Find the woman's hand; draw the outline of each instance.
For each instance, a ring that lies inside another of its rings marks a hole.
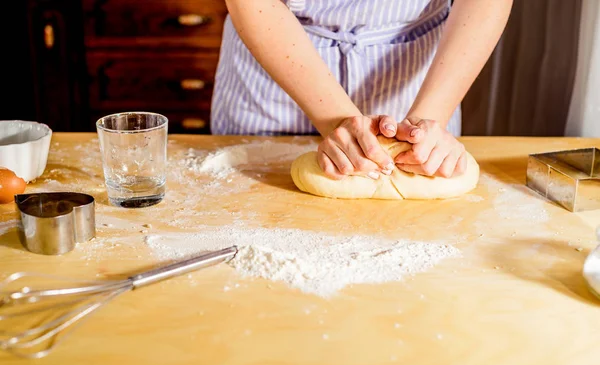
[[[396,167],[404,171],[427,176],[438,176],[447,178],[460,175],[465,172],[467,163],[465,148],[461,143],[438,122],[431,120],[410,117],[396,125],[396,131],[395,135],[398,140],[410,141],[413,145],[411,149],[401,153],[395,158]],[[383,134],[389,137],[393,132],[390,130]]]
[[[318,163],[325,174],[334,179],[340,179],[347,175],[360,175],[367,176],[373,179],[378,179],[381,173],[390,175],[394,167],[394,160],[383,150],[376,136],[389,125],[393,127],[397,124],[390,116],[358,116],[344,119],[335,129],[326,136],[319,146],[318,151]]]

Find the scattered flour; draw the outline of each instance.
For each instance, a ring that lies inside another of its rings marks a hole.
[[[475,203],[480,202],[484,200],[484,198],[478,195],[471,194],[467,194],[465,197],[465,199],[469,202],[473,202]]]
[[[237,244],[240,252],[228,263],[244,276],[257,277],[284,282],[305,292],[327,297],[351,284],[392,282],[401,280],[404,276],[426,271],[445,258],[460,257],[460,251],[448,243],[430,242],[413,242],[401,240],[392,240],[370,236],[334,236],[293,229],[271,229],[228,226],[224,227],[202,227],[200,233],[179,233],[147,236],[145,240],[156,256],[164,260],[175,260],[205,251],[215,250]]]
[[[280,142],[273,142],[268,140],[247,142],[215,149],[200,149],[190,148],[185,151],[180,150],[169,154],[168,163],[169,167],[167,182],[175,182],[183,186],[193,188],[194,194],[210,195],[219,194],[235,194],[249,191],[258,181],[264,172],[287,172],[290,163],[301,154],[316,149],[318,145],[312,141],[308,143],[294,140],[288,143]]]
[[[239,144],[216,149],[210,147],[185,149],[176,147],[177,143],[171,140],[169,144],[167,179],[167,190],[164,203],[140,212],[137,219],[152,219],[175,228],[189,229],[197,226],[198,221],[215,216],[226,216],[233,220],[253,215],[251,211],[230,212],[227,208],[219,208],[217,204],[218,197],[224,195],[233,195],[249,191],[259,181],[255,178],[263,172],[287,172],[286,166],[298,156],[306,151],[315,150],[318,146],[313,142],[308,143],[303,139],[292,139],[288,142],[274,142],[267,140],[250,142],[246,140]],[[93,139],[67,149],[60,149],[55,143],[49,154],[49,169],[37,185],[28,187],[30,193],[49,191],[70,191],[86,193],[105,200],[106,195],[98,139]],[[96,209],[97,226],[107,228],[103,223],[111,223],[114,229],[137,229],[129,226],[126,221],[117,222],[111,217],[111,213],[120,211],[120,208],[109,206],[106,201],[99,200]],[[70,161],[73,150],[81,154],[81,158]],[[62,163],[69,160],[68,168]],[[207,209],[208,205],[215,209]]]
[[[546,226],[550,216],[547,210],[548,204],[547,200],[533,192],[523,184],[517,184],[505,183],[488,174],[482,173],[480,179],[481,184],[487,189],[492,200],[492,209],[482,210],[477,216],[474,226],[480,238],[484,237],[488,241],[505,242],[508,234],[513,240],[522,239],[532,240],[547,237],[550,231]]]
[[[140,229],[141,225],[125,219],[113,217],[109,215],[99,214],[96,218],[96,227],[100,229],[106,229],[127,230]]]
[[[528,224],[535,223],[542,223],[549,220],[549,216],[545,207],[547,201],[543,198],[530,190],[527,186],[520,184],[505,184],[486,174],[482,174],[481,178],[482,182],[495,197],[493,203],[495,212],[502,218],[510,220],[525,222]]]
[[[120,247],[124,239],[131,241],[131,237],[102,237],[102,232],[97,232],[97,236],[89,241],[77,244],[76,250],[82,253],[81,259],[85,261],[100,261],[107,258],[110,255],[119,255],[119,259],[122,260],[126,258],[119,252],[115,252],[114,250]],[[135,257],[139,259],[139,256]]]
[[[283,143],[266,140],[263,141],[225,147],[220,149],[201,158],[200,162],[196,159],[188,160],[189,168],[196,172],[207,173],[213,177],[219,179],[224,179],[237,170],[243,170],[246,165],[269,165],[275,163],[286,162],[291,161],[303,153],[316,150],[317,146],[315,143],[303,144]]]

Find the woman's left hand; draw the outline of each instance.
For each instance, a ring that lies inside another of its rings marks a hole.
[[[401,153],[395,158],[396,167],[404,171],[427,176],[438,176],[447,178],[455,176],[461,175],[465,172],[467,163],[466,154],[464,146],[438,122],[431,120],[415,118],[411,117],[404,120],[396,125],[396,131],[395,135],[398,140],[405,141],[409,140],[414,141],[411,149]]]

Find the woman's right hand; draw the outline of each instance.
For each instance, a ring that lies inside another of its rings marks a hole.
[[[359,116],[346,118],[331,132],[325,137],[318,147],[318,163],[327,176],[334,179],[341,179],[348,175],[356,175],[367,176],[376,180],[383,174],[390,175],[395,165],[393,160],[383,149],[376,138],[379,133],[390,137],[395,136],[396,123],[391,117],[383,115],[377,116]]]

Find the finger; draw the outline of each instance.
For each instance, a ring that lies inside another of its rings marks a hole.
[[[431,142],[436,143],[432,140],[425,140],[424,142],[417,144],[412,145],[411,149],[400,153],[396,156],[394,160],[395,164],[410,164],[421,165],[427,162],[433,149],[436,145],[431,145]]]
[[[388,138],[392,138],[396,136],[397,130],[397,124],[394,120],[394,119],[388,116],[380,116],[379,123],[379,132],[383,135]]]
[[[433,176],[437,173],[443,162],[449,154],[448,150],[440,146],[436,146],[432,151],[427,161],[423,165],[423,170],[426,176]]]
[[[424,165],[414,164],[396,164],[397,168],[400,170],[411,173],[428,177],[433,177],[436,175],[432,175],[427,171],[425,170]]]
[[[348,175],[354,172],[354,167],[345,152],[347,144],[352,143],[354,138],[351,131],[346,128],[339,127],[331,132],[319,147],[322,147],[323,152],[327,154],[339,172],[344,175]],[[355,118],[354,117],[351,123],[356,124]]]
[[[445,178],[449,178],[454,176],[456,171],[457,163],[461,155],[461,151],[460,150],[456,151],[453,151],[447,155],[440,166],[435,175]]]
[[[432,152],[435,147],[437,142],[437,138],[432,135],[426,135],[421,142],[413,145],[411,149],[404,152],[398,154],[395,158],[395,163],[408,164],[425,164],[429,159]],[[426,126],[425,133],[429,133],[429,128],[428,130]]]
[[[396,166],[400,169],[404,171],[410,172],[421,175],[429,176],[433,176],[439,168],[441,164],[449,153],[441,148],[436,148],[432,150],[432,151],[426,162],[422,164],[418,163],[417,164],[407,163],[397,163]]]
[[[343,175],[351,175],[354,171],[354,167],[352,163],[346,154],[337,146],[335,145],[330,148],[325,149],[324,151],[334,164],[337,169],[337,171]]]
[[[368,116],[353,117],[345,128],[338,128],[331,133],[330,144],[336,146],[338,150],[343,153],[351,164],[352,169],[346,167],[337,166],[338,161],[344,166],[347,160],[339,156],[338,151],[333,150],[328,154],[339,169],[342,174],[349,175],[366,175],[374,179],[379,178],[379,166],[367,158],[364,154],[361,147],[358,143],[356,136],[364,134],[371,135],[374,140],[377,141],[378,127],[377,117]],[[378,143],[377,147],[381,148]]]
[[[425,175],[422,165],[418,164],[396,164],[397,168],[403,171],[419,175]]]
[[[320,152],[317,156],[317,160],[319,165],[321,169],[325,174],[327,176],[335,180],[342,180],[345,176],[339,172],[333,162],[326,153]]]
[[[413,144],[421,142],[425,136],[424,128],[420,128],[422,127],[411,123],[407,118],[400,123],[397,124],[396,132],[395,137],[400,141],[406,141]]]
[[[354,167],[354,172],[359,173],[363,173],[365,174],[371,171],[375,171],[379,170],[379,166],[371,160],[367,158],[362,148],[357,140],[353,139],[352,143],[345,146],[341,148],[345,153]],[[381,146],[377,145],[377,147],[381,149]]]
[[[381,170],[390,171],[394,168],[394,163],[392,159],[385,151],[374,134],[368,133],[359,133],[356,138],[357,143],[360,149],[361,156],[365,156],[368,161],[374,163],[376,167],[368,166],[364,166],[364,168],[368,168],[372,170],[381,169]]]
[[[467,156],[466,152],[463,151],[457,163],[454,174],[456,177],[465,173],[467,169]]]

